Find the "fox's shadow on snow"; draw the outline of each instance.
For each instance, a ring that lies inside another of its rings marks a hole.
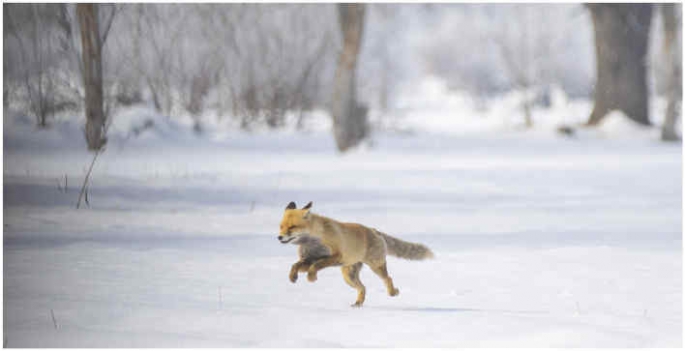
[[[367,306],[365,308],[376,310],[391,311],[416,312],[431,313],[485,313],[512,314],[547,314],[547,312],[541,311],[533,311],[501,310],[480,309],[466,308],[444,307],[395,307],[383,306],[379,307]]]

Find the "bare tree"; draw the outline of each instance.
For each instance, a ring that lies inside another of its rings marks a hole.
[[[202,4],[194,5],[162,4],[120,5],[123,18],[114,27],[111,42],[103,50],[105,100],[110,85],[117,89],[117,102],[128,105],[148,98],[158,111],[172,118],[179,114],[188,114],[199,129],[206,109],[215,109],[218,118],[228,115],[236,119],[245,130],[259,123],[275,128],[283,127],[291,116],[285,111],[300,111],[300,119],[295,114],[295,122],[302,126],[303,115],[302,110],[324,105],[329,99],[334,66],[334,48],[330,39],[337,29],[331,19],[336,15],[334,6],[329,4],[321,5]],[[104,7],[99,5],[101,32],[105,22]]]
[[[103,106],[102,55],[101,57],[102,47],[99,28],[98,13],[98,4],[77,4],[77,11],[81,32],[83,71],[83,76],[85,91],[86,122],[85,133],[88,149],[96,151],[101,149],[106,144],[105,130],[105,116]]]
[[[58,41],[59,45],[60,53],[66,60],[66,71],[70,73],[69,77],[63,77],[60,83],[60,86],[70,91],[72,96],[80,103],[83,99],[83,90],[80,84],[71,81],[71,76],[75,75],[82,78],[83,70],[82,54],[80,46],[79,24],[75,10],[75,5],[59,3],[58,19],[58,23],[61,34]]]
[[[667,108],[664,122],[662,127],[661,136],[662,140],[667,141],[680,141],[681,137],[677,134],[675,126],[679,113],[682,97],[682,66],[681,55],[682,41],[681,25],[677,14],[681,13],[679,4],[671,3],[658,4],[661,11],[664,35],[664,39],[662,51],[667,72],[666,79]]]
[[[304,123],[304,117],[303,110],[310,107],[312,97],[307,95],[306,91],[308,83],[316,72],[316,70],[319,64],[325,56],[325,53],[329,46],[328,36],[325,36],[316,51],[308,59],[304,61],[304,66],[295,84],[294,93],[288,105],[290,107],[295,107],[300,109],[296,125],[297,130],[302,130]]]
[[[36,117],[37,127],[44,128],[48,126],[48,120],[57,108],[56,86],[53,71],[58,62],[55,56],[56,48],[54,47],[51,28],[56,22],[57,5],[51,4],[6,4],[4,8],[5,33],[10,36],[5,38],[5,66],[9,60],[13,70],[17,70],[24,87],[29,110]],[[8,40],[12,40],[16,45],[15,50],[8,50]],[[5,78],[10,78],[13,72],[9,72],[7,68]],[[8,93],[7,86],[4,93]]]
[[[647,126],[651,125],[648,112],[649,98],[647,83],[647,58],[649,32],[652,14],[652,4],[607,4],[593,3],[585,5],[590,9],[594,26],[596,58],[596,67],[597,77],[594,96],[595,104],[587,125],[591,126],[598,125],[610,110],[621,110],[632,120],[640,124]]]
[[[530,91],[539,79],[541,69],[534,50],[539,48],[533,47],[535,43],[530,26],[532,18],[531,13],[538,5],[516,5],[511,14],[514,27],[505,27],[492,37],[498,52],[511,81],[516,88],[520,89],[523,95],[521,104],[526,128],[533,128],[532,107],[532,99]],[[536,17],[542,14],[536,13]],[[543,57],[546,55],[538,55]]]
[[[333,130],[338,149],[343,152],[359,143],[368,134],[367,117],[367,108],[358,104],[356,97],[356,67],[362,40],[362,35],[364,26],[365,4],[338,4],[339,22],[343,38],[343,47],[339,57],[335,77],[332,102]]]
[[[180,87],[176,84],[183,73],[179,67],[182,60],[183,41],[185,33],[192,27],[186,23],[190,14],[181,4],[143,4],[141,8],[137,9],[137,23],[141,25],[143,37],[137,44],[142,52],[136,53],[139,57],[134,59],[138,61],[137,73],[144,79],[149,90],[156,110],[161,113],[168,115],[173,114],[177,100],[174,93],[175,87],[180,91]]]

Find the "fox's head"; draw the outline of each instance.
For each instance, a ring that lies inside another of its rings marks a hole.
[[[308,234],[310,210],[312,203],[311,201],[301,209],[297,209],[295,202],[290,202],[286,208],[280,226],[280,230],[278,238],[281,243],[287,243],[292,242],[296,244],[300,238]]]

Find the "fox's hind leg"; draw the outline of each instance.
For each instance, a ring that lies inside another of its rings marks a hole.
[[[387,268],[387,263],[383,262],[382,264],[370,265],[371,269],[383,280],[386,286],[388,294],[391,296],[395,296],[399,294],[399,290],[393,284],[392,278],[388,275]]]
[[[361,307],[365,299],[365,287],[362,283],[359,278],[359,273],[362,267],[362,263],[360,262],[355,264],[347,266],[342,266],[342,272],[345,282],[350,286],[356,289],[358,293],[356,302],[351,307]]]

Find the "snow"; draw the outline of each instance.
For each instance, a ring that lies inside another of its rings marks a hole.
[[[110,143],[95,166],[87,207],[75,210],[79,187],[92,156],[86,152],[78,118],[60,118],[50,131],[36,131],[28,120],[4,111],[4,330],[8,347],[615,347],[682,347],[682,175],[681,146],[659,142],[657,129],[633,128],[624,116],[612,115],[599,130],[580,130],[575,138],[562,137],[554,131],[559,122],[572,124],[588,115],[592,104],[556,96],[550,108],[533,110],[537,128],[526,132],[515,128],[522,121],[513,96],[487,102],[485,109],[434,80],[417,85],[420,91],[406,91],[395,122],[404,133],[376,132],[372,142],[342,156],[336,152],[325,112],[314,112],[307,132],[257,130],[250,133],[237,132],[229,123],[208,119],[207,135],[194,135],[189,123],[154,114],[147,106],[119,112],[110,128]],[[417,262],[389,258],[388,269],[401,293],[389,298],[381,281],[366,267],[360,275],[367,288],[367,301],[362,309],[349,308],[357,293],[345,284],[337,267],[320,271],[318,281],[310,284],[303,275],[295,285],[288,281],[289,266],[297,260],[296,246],[280,244],[276,238],[281,213],[290,200],[301,206],[312,200],[314,213],[372,226],[403,239],[425,243],[435,252],[437,259]],[[149,117],[155,125],[135,138],[128,133]]]

